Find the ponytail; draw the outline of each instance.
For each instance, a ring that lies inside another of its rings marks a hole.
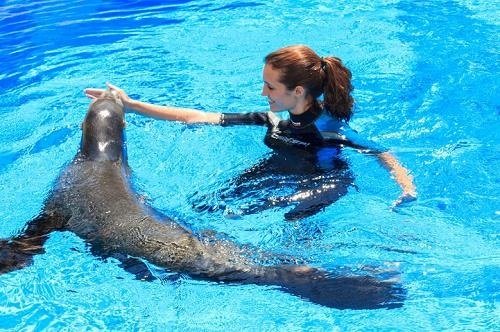
[[[341,120],[349,121],[352,116],[354,100],[351,94],[353,87],[351,83],[351,73],[349,69],[345,67],[340,59],[336,57],[326,57],[321,59],[321,66],[325,74],[324,76],[323,97],[323,108],[332,116]]]

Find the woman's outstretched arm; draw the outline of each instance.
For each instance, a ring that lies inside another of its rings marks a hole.
[[[179,121],[187,123],[207,123],[216,124],[220,123],[221,113],[206,112],[194,109],[157,105],[143,102],[130,98],[125,91],[107,82],[108,89],[115,92],[121,99],[125,108],[134,112],[151,117],[166,120]],[[87,88],[84,91],[87,97],[94,99],[101,95],[104,89]]]
[[[395,180],[399,185],[403,191],[402,195],[399,198],[395,203],[395,207],[403,203],[415,200],[417,196],[416,187],[413,182],[413,177],[409,173],[407,169],[403,167],[393,155],[387,152],[383,152],[377,155],[380,161],[389,171],[393,176]]]

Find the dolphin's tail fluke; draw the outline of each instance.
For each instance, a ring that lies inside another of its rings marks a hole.
[[[376,277],[370,276],[338,275],[314,268],[305,266],[279,266],[265,269],[263,275],[257,279],[254,279],[254,283],[261,284],[269,284],[279,286],[281,290],[300,297],[306,300],[329,307],[340,309],[375,309],[384,308],[388,309],[402,307],[406,294],[400,283],[394,280],[382,280]]]
[[[0,240],[0,274],[2,274],[21,269],[30,265],[33,260],[33,256],[44,252],[44,244],[51,232],[58,228],[60,228],[61,222],[60,218],[46,214],[42,214],[30,221],[27,225],[23,232],[13,238]]]

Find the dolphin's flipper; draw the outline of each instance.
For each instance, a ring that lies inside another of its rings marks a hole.
[[[52,231],[60,229],[64,225],[64,220],[61,216],[57,215],[42,213],[28,223],[24,230],[18,235],[10,239],[6,239],[0,240],[0,274],[6,273],[29,266],[32,262],[35,255],[44,253],[43,245]]]
[[[111,257],[116,259],[120,262],[119,266],[129,273],[135,276],[135,279],[143,281],[153,281],[157,279],[148,267],[146,263],[139,259],[124,254],[114,253]]]
[[[360,309],[397,308],[402,306],[406,295],[405,291],[397,281],[391,280],[382,280],[369,276],[334,275],[318,269],[296,266],[277,267],[274,274],[271,278],[273,284],[280,286],[283,291],[296,295],[315,303],[330,307],[341,309]]]
[[[338,309],[375,309],[384,308],[389,309],[402,307],[407,293],[397,280],[382,280],[371,276],[339,275],[307,266],[280,266],[266,267],[259,272],[250,274],[242,271],[226,274],[218,278],[223,281],[248,284],[271,285],[278,286],[280,290],[300,297],[311,302],[325,306]]]
[[[135,280],[146,281],[153,281],[157,279],[153,274],[146,263],[142,260],[120,252],[116,252],[110,251],[101,245],[92,244],[89,249],[92,254],[93,255],[106,262],[109,258],[115,259],[119,262],[118,266],[125,270],[127,272],[135,276]]]

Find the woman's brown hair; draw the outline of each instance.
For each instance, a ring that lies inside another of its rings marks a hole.
[[[295,45],[279,49],[267,55],[264,60],[266,64],[270,65],[281,72],[281,77],[280,81],[290,90],[298,86],[304,87],[307,93],[312,96],[316,107],[319,107],[318,98],[323,94],[323,108],[332,116],[341,120],[349,121],[353,113],[353,105],[354,101],[351,95],[353,88],[351,82],[351,73],[349,69],[345,67],[340,59],[336,57],[320,57],[310,48],[304,45]]]

